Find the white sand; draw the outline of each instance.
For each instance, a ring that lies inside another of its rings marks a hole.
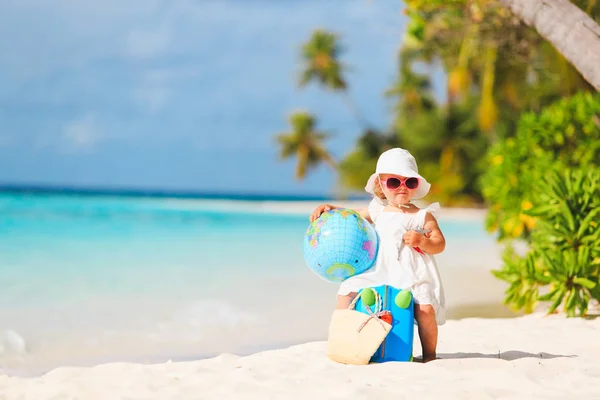
[[[467,319],[449,322],[440,329],[439,355],[442,359],[427,364],[415,363],[388,363],[357,367],[334,363],[324,356],[324,342],[315,342],[243,357],[226,354],[207,360],[149,365],[122,363],[105,364],[90,368],[59,368],[39,378],[17,378],[0,376],[0,399],[86,399],[312,399],[475,399],[600,399],[600,345],[600,320],[567,319],[558,315],[546,317],[541,313],[529,316],[507,319]],[[415,342],[416,355],[420,352]]]

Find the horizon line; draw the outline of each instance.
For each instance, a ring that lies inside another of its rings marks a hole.
[[[320,194],[299,194],[264,192],[233,193],[216,190],[208,190],[204,191],[191,189],[167,189],[134,187],[87,185],[65,185],[0,183],[0,193],[43,194],[74,194],[94,196],[109,195],[136,197],[163,197],[196,199],[241,200],[266,200],[293,201],[304,200],[308,201],[325,200],[340,198],[340,196]],[[348,195],[342,197],[349,200],[362,200],[367,196]]]

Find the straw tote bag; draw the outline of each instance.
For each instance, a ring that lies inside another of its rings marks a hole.
[[[392,327],[389,323],[380,319],[379,315],[382,311],[382,301],[379,294],[374,291],[375,297],[375,309],[371,310],[369,306],[365,307],[368,314],[354,310],[359,296],[358,294],[347,309],[336,309],[333,313],[330,324],[326,350],[328,358],[344,364],[366,365],[377,350],[388,334]]]

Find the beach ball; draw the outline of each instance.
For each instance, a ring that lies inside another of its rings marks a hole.
[[[352,276],[363,273],[368,270],[374,265],[379,245],[377,234],[373,226],[356,212],[350,209],[338,208],[324,212],[318,219],[311,223],[305,234],[303,244],[303,253],[305,261],[309,268],[319,276],[324,279],[331,282],[341,282]]]

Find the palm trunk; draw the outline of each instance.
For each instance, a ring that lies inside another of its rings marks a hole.
[[[308,166],[308,161],[309,149],[307,145],[302,145],[298,148],[297,155],[296,176],[297,180],[302,180],[306,177],[306,173]]]
[[[319,147],[318,150],[315,148],[318,152],[321,159],[324,163],[330,167],[333,171],[337,171],[338,166],[336,161],[330,153],[323,147]]]
[[[581,74],[596,90],[600,91],[600,26],[589,16],[568,0],[499,0],[526,24],[535,28],[540,35],[551,43]]]
[[[365,129],[372,127],[372,125],[366,119],[363,114],[359,111],[346,89],[342,93],[344,102],[345,102],[351,113],[356,120],[359,125],[361,125]]]
[[[333,171],[337,171],[338,166],[337,165],[336,161],[334,160],[332,156],[327,153],[325,157],[325,162]]]

